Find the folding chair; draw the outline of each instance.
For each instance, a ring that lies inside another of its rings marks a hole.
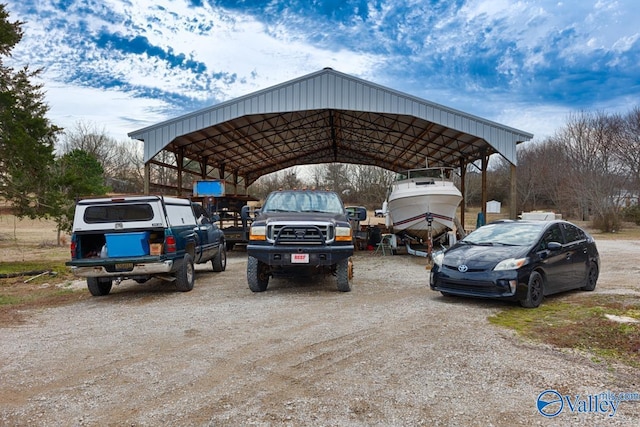
[[[389,255],[393,255],[392,244],[392,234],[382,234],[380,242],[378,243],[374,252],[374,255],[381,252],[383,256]]]

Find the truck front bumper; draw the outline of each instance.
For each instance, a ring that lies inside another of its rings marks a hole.
[[[300,267],[309,266],[329,266],[334,264],[353,255],[354,251],[354,245],[334,246],[329,246],[323,245],[302,247],[289,245],[260,245],[248,244],[247,249],[248,255],[253,257],[266,264],[273,266]]]

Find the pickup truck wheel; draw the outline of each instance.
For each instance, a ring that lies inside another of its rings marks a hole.
[[[195,271],[194,266],[193,259],[190,254],[185,254],[182,265],[176,273],[175,275],[176,279],[175,283],[178,291],[183,292],[187,292],[192,290],[194,286],[195,278]]]
[[[112,287],[112,279],[105,278],[89,277],[87,281],[88,288],[92,296],[104,296],[109,294]]]
[[[247,279],[249,287],[252,292],[263,292],[267,289],[269,278],[268,272],[265,264],[259,261],[254,257],[248,255],[247,270]]]
[[[343,259],[336,264],[336,268],[337,286],[338,290],[342,292],[347,292],[351,291],[351,288],[349,280],[349,259]]]
[[[218,251],[217,255],[211,260],[212,266],[214,272],[221,272],[225,270],[227,262],[226,246],[225,244],[221,244]]]

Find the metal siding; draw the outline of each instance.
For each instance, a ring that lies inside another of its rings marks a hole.
[[[267,89],[200,111],[130,133],[130,137],[144,140],[145,163],[177,137],[207,127],[245,115],[292,111],[303,109],[346,109],[384,113],[410,114],[429,121],[479,137],[484,139],[511,162],[515,163],[515,142],[530,140],[532,136],[521,131],[503,128],[496,124],[474,117],[367,82],[341,74],[329,69]]]

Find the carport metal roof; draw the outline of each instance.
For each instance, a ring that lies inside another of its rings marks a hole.
[[[179,117],[129,133],[129,137],[144,141],[144,163],[153,163],[156,155],[163,150],[178,153],[183,158],[199,162],[202,170],[217,169],[219,178],[233,176],[236,183],[240,178],[246,187],[263,175],[296,165],[336,162],[373,165],[394,171],[430,166],[460,166],[498,152],[515,166],[516,160],[516,144],[533,138],[532,134],[477,117],[326,68],[305,76]]]

